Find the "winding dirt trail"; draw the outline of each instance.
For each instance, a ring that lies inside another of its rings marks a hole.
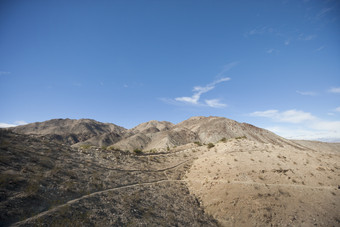
[[[314,186],[295,184],[277,184],[263,183],[248,181],[233,181],[208,179],[203,180],[197,179],[187,179],[181,181],[185,181],[189,183],[192,182],[201,183],[206,182],[211,183],[215,183],[236,184],[255,185],[266,186],[270,186],[287,187],[300,188],[317,189],[321,189],[332,190],[337,189],[337,186]]]
[[[183,182],[187,183],[194,182],[205,182],[202,180],[192,179],[180,180],[162,179],[148,182],[138,183],[133,183],[120,186],[100,191],[95,192],[69,201],[64,204],[62,204],[51,209],[38,214],[23,221],[17,222],[11,226],[20,226],[30,221],[32,221],[41,217],[49,214],[69,205],[76,203],[81,200],[86,199],[98,195],[109,192],[128,188],[158,184],[172,182]],[[232,184],[242,184],[255,185],[270,186],[295,187],[300,188],[319,189],[334,190],[335,186],[334,187],[328,186],[311,186],[305,185],[283,184],[270,184],[253,182],[245,181],[236,181],[214,180],[210,180],[207,182],[214,182]],[[184,162],[179,164],[167,169],[175,168],[184,163]],[[186,162],[189,160],[185,161]]]
[[[48,210],[40,213],[25,220],[15,223],[10,226],[19,226],[23,225],[28,222],[35,220],[41,217],[52,213],[62,208],[72,204],[76,203],[81,200],[89,198],[100,194],[109,192],[133,187],[150,185],[160,183],[179,181],[181,180],[174,180],[162,179],[160,180],[147,182],[141,183],[135,183],[119,186],[117,187],[104,190],[91,193],[92,194],[85,195],[76,199],[71,200],[65,203]]]
[[[19,226],[23,225],[28,222],[35,220],[41,217],[52,213],[62,208],[72,204],[76,203],[81,200],[85,199],[98,195],[112,191],[141,186],[143,186],[162,183],[171,182],[187,182],[184,180],[178,180],[164,179],[160,179],[152,181],[148,182],[136,183],[127,184],[108,189],[103,190],[91,193],[72,200],[68,201],[65,203],[52,208],[48,210],[26,219],[22,221],[17,222],[11,225],[12,226]],[[187,159],[187,160],[181,162],[173,166],[167,168],[156,170],[151,171],[149,170],[130,170],[130,171],[151,172],[164,172],[173,169],[190,161],[191,161],[191,159]]]

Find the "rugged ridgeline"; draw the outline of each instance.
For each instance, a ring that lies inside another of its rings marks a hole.
[[[128,130],[116,125],[87,119],[76,120],[58,119],[21,126],[9,129],[0,129],[0,226],[184,226],[340,226],[340,144],[333,144],[309,141],[293,141],[282,138],[269,131],[247,124],[220,117],[193,117],[176,125],[169,122],[149,121]]]
[[[137,149],[146,151],[155,150],[164,150],[189,143],[198,142],[203,144],[208,143],[214,143],[222,139],[226,139],[246,137],[250,140],[266,143],[281,144],[293,144],[292,142],[278,136],[273,133],[246,123],[240,123],[226,118],[218,117],[193,117],[176,125],[165,121],[152,121],[141,124],[129,130],[113,124],[99,122],[87,119],[76,120],[64,119],[56,119],[43,122],[30,124],[13,128],[13,131],[22,134],[34,134],[43,136],[46,138],[55,139],[72,145],[78,147],[82,145],[105,146],[110,146],[120,150],[127,150],[131,151]]]
[[[72,120],[74,119],[53,119],[43,122],[38,122],[16,127],[11,130],[17,133],[42,136],[47,139],[55,140],[72,145],[83,142],[89,140],[89,144],[92,140],[94,145],[104,145],[111,144],[119,140],[123,134],[124,135],[127,130],[125,128],[109,123],[102,123],[94,120],[88,119]]]

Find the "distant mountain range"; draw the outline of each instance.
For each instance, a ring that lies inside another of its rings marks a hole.
[[[129,130],[111,123],[103,123],[89,119],[71,120],[73,119],[56,119],[19,126],[12,128],[14,132],[22,134],[33,134],[38,135],[52,139],[78,147],[83,145],[104,146],[111,146],[117,149],[124,150],[130,150],[138,149],[146,151],[151,150],[162,150],[190,143],[197,142],[203,144],[210,143],[214,143],[222,139],[228,139],[240,137],[245,137],[251,140],[265,143],[284,144],[291,143],[291,141],[285,139],[267,130],[256,127],[246,123],[241,123],[222,117],[193,117],[177,124],[165,121],[151,121],[143,123]]]

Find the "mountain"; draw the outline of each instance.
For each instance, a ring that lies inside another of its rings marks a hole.
[[[74,119],[54,119],[42,122],[38,122],[20,126],[14,127],[11,131],[22,134],[31,134],[43,136],[70,144],[74,144],[85,141],[94,137],[102,138],[103,140],[108,139],[111,141],[117,141],[117,138],[121,137],[126,131],[126,129],[122,127],[113,124],[107,123],[102,123],[94,120],[88,119],[72,120]],[[108,134],[107,137],[103,135]]]
[[[325,143],[314,141],[298,141],[288,140],[268,131],[246,123],[240,123],[223,117],[193,117],[177,124],[164,121],[152,121],[141,124],[131,129],[125,129],[116,125],[87,119],[76,120],[58,119],[7,129],[0,129],[0,226],[67,226],[71,225],[92,226],[340,226],[340,143]]]
[[[207,143],[214,143],[222,139],[226,139],[246,137],[251,140],[265,143],[284,144],[292,144],[292,142],[281,137],[267,130],[262,129],[246,123],[241,123],[222,117],[194,117],[174,125],[168,122],[164,123],[155,121],[144,123],[136,127],[129,131],[130,136],[127,136],[118,142],[112,145],[116,148],[124,150],[142,149],[143,150],[162,150],[190,143],[198,142],[202,144]]]
[[[153,120],[148,122],[143,123],[127,131],[126,135],[119,141],[113,144],[112,147],[123,150],[132,150],[139,149],[144,150],[156,148],[155,145],[149,149],[151,142],[157,141],[159,142],[163,139],[158,137],[165,132],[170,131],[174,126],[174,124],[166,121],[157,121]],[[165,148],[167,144],[161,143],[161,145],[156,147],[159,148]]]
[[[165,121],[159,121],[153,120],[148,122],[142,123],[135,127],[130,130],[129,130],[132,134],[143,133],[145,134],[150,133],[154,133],[162,131],[166,131],[172,128],[174,125],[173,123]]]
[[[265,143],[284,144],[292,144],[292,142],[278,136],[271,132],[246,123],[241,123],[222,117],[193,117],[176,125],[166,121],[151,121],[143,123],[129,130],[111,123],[103,123],[88,119],[73,120],[69,119],[55,119],[43,122],[39,122],[21,126],[15,127],[12,130],[17,133],[26,134],[33,134],[43,136],[50,139],[57,140],[73,145],[75,147],[80,147],[84,145],[100,146],[111,146],[116,149],[125,150],[133,150],[138,149],[146,151],[155,150],[166,150],[173,147],[183,145],[190,143],[198,142],[203,144],[208,143],[214,143],[222,139],[227,139],[245,137],[251,140]]]
[[[262,129],[246,123],[240,123],[226,118],[220,117],[193,117],[176,125],[176,127],[181,128],[185,128],[197,134],[199,142],[204,143],[216,142],[224,138],[228,139],[240,137],[246,137],[251,140],[262,142],[266,142],[285,143],[286,141],[282,138],[267,130]]]

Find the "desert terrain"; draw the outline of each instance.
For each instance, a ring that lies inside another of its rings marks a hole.
[[[217,143],[212,149],[204,149],[199,158],[195,160],[185,176],[189,186],[189,190],[201,200],[206,212],[216,218],[222,226],[340,226],[339,216],[340,195],[339,183],[340,179],[339,170],[340,157],[338,151],[319,152],[302,147],[282,146],[260,143],[243,139],[233,139],[229,141]]]
[[[247,124],[220,117],[194,117],[175,125],[165,121],[161,122],[155,121],[143,123],[132,129],[128,129],[109,123],[102,123],[87,119],[76,120],[58,119],[0,130],[0,226],[204,226],[340,226],[340,144],[309,141],[293,141],[282,138],[269,131]]]

